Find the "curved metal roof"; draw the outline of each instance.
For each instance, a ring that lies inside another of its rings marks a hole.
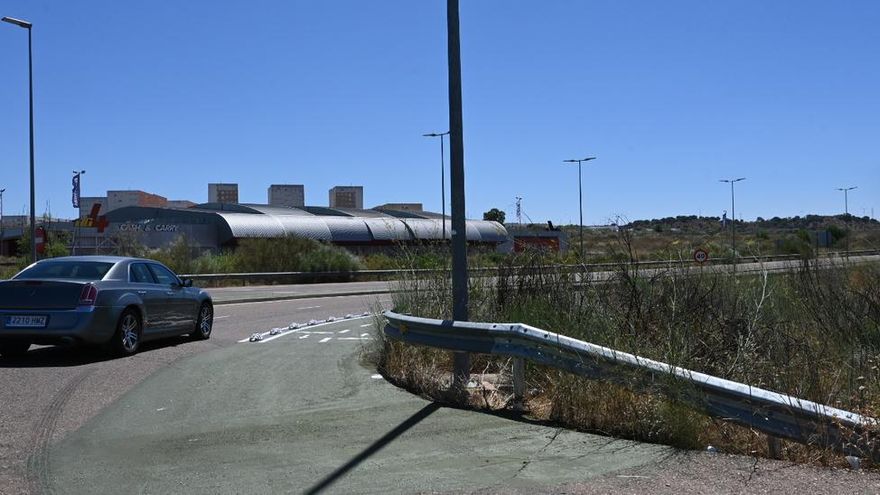
[[[126,207],[111,213],[115,221],[138,219],[144,220],[159,219],[198,223],[212,223],[219,226],[221,243],[237,238],[264,238],[292,236],[339,243],[365,244],[375,242],[426,240],[439,240],[443,238],[443,222],[446,221],[446,240],[451,239],[452,227],[449,217],[444,220],[441,215],[427,212],[411,212],[387,214],[383,211],[371,210],[334,209],[321,207],[294,208],[269,206],[264,205],[207,203],[183,210],[140,207]],[[498,243],[507,241],[507,231],[498,222],[468,220],[466,230],[467,240],[471,242]]]

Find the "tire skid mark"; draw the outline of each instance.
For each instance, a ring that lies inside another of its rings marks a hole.
[[[84,380],[95,371],[87,370],[78,374],[71,379],[56,393],[51,402],[44,410],[39,420],[35,426],[32,435],[30,454],[27,461],[27,479],[28,491],[33,495],[51,493],[47,480],[47,476],[49,464],[49,447],[55,427],[64,407]]]

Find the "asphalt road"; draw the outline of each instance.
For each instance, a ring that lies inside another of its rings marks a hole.
[[[354,297],[328,297],[282,301],[224,305],[216,307],[214,331],[210,340],[193,342],[184,337],[147,343],[137,355],[123,359],[110,359],[98,351],[57,347],[33,347],[24,359],[0,359],[0,494],[37,494],[46,482],[50,445],[76,430],[143,380],[159,370],[172,369],[183,359],[203,353],[211,353],[234,345],[254,332],[296,321],[301,322],[373,309],[377,302],[387,304],[389,296],[358,296]]]

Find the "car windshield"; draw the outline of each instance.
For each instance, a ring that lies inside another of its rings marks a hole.
[[[14,279],[61,279],[84,280],[102,280],[114,263],[89,261],[54,261],[50,262],[39,263],[28,268],[15,276]]]

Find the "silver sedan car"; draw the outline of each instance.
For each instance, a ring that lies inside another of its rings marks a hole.
[[[12,279],[0,282],[0,356],[24,355],[32,344],[48,345],[70,343],[105,344],[118,355],[133,355],[144,341],[186,333],[196,339],[209,339],[213,323],[213,308],[211,296],[203,289],[193,288],[190,280],[182,280],[168,268],[160,263],[148,259],[108,256],[76,256],[41,260],[18,273]]]

